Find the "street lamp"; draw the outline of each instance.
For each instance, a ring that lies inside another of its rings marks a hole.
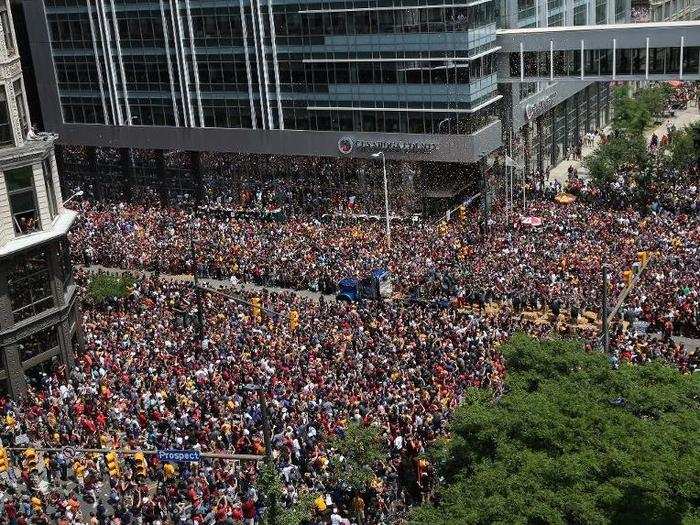
[[[84,191],[82,190],[78,190],[72,195],[68,198],[69,199],[64,200],[62,204],[64,205],[74,198],[82,196],[84,193]]]
[[[382,157],[384,191],[385,209],[386,232],[387,246],[390,250],[391,246],[391,240],[390,219],[389,210],[388,187],[385,155],[383,151],[380,151],[371,155],[372,157],[377,158]]]

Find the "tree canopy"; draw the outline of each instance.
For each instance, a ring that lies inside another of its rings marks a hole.
[[[584,352],[580,344],[573,341],[539,341],[519,334],[502,348],[508,364],[507,391],[496,403],[486,390],[471,390],[453,418],[450,438],[433,453],[445,480],[437,506],[425,505],[413,512],[412,523],[473,524],[490,523],[647,524],[699,523],[700,490],[700,377],[683,375],[659,362],[643,366],[624,365],[615,371],[603,355]]]
[[[111,298],[121,298],[127,296],[130,292],[134,284],[134,278],[128,274],[118,275],[107,273],[98,273],[91,276],[87,289],[87,293],[90,299],[96,303],[99,303]]]

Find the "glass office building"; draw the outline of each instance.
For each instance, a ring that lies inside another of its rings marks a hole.
[[[69,124],[114,124],[127,125],[424,134],[472,134],[495,119],[498,105],[496,74],[496,6],[493,0],[475,1],[366,0],[318,2],[245,0],[241,3],[216,0],[44,0],[63,122]]]

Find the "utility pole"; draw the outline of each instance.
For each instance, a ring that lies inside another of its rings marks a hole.
[[[271,437],[271,431],[265,394],[267,389],[264,385],[249,384],[242,387],[242,390],[250,392],[256,391],[257,393],[262,415],[263,427],[263,433],[265,445],[265,460],[268,466],[274,467],[272,452]],[[271,525],[276,525],[277,517],[277,502],[275,494],[269,494],[270,500],[270,510],[269,521]]]
[[[190,256],[192,260],[192,268],[194,285],[197,311],[197,326],[199,341],[202,345],[204,338],[204,323],[201,290],[199,285],[197,263],[194,236],[194,228],[190,225]]]
[[[608,282],[607,266],[605,257],[603,257],[601,266],[602,274],[602,287],[603,285],[602,294],[602,336],[603,348],[606,355],[609,355],[609,334],[608,311],[608,300],[607,296]]]

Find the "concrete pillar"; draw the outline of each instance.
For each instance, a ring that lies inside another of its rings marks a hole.
[[[191,151],[190,154],[191,166],[194,189],[195,205],[198,207],[202,205],[203,197],[203,186],[201,164],[201,153],[198,151]]]
[[[127,202],[131,202],[133,194],[132,192],[133,180],[133,170],[134,170],[132,154],[130,148],[119,148],[120,160],[121,169],[124,187],[124,197]]]
[[[3,348],[6,369],[8,377],[7,384],[10,395],[13,399],[17,399],[23,397],[26,393],[27,386],[19,354],[19,345],[15,344],[10,344]]]
[[[531,152],[532,146],[530,124],[527,122],[523,128],[524,142],[524,165],[525,173],[530,174],[532,173],[531,158]]]
[[[543,166],[544,144],[543,143],[543,117],[541,114],[536,120],[537,133],[540,139],[538,143],[537,162],[537,168],[543,176],[544,173]]]

